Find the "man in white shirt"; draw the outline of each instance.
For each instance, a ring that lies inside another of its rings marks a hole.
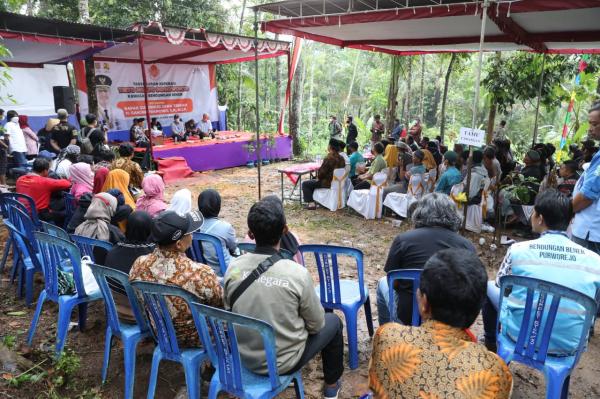
[[[16,167],[27,167],[27,161],[26,157],[27,153],[27,150],[25,138],[18,121],[18,113],[12,109],[7,112],[7,119],[8,121],[5,126],[6,134],[9,141],[9,151],[13,158],[13,162]]]
[[[215,137],[213,131],[212,124],[211,122],[208,114],[204,113],[201,120],[198,125],[198,127],[199,133],[201,138],[207,137],[209,136],[213,138]]]

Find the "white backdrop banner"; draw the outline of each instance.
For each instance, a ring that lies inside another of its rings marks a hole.
[[[214,72],[209,65],[191,65],[147,64],[146,69],[149,109],[151,117],[155,117],[165,126],[170,125],[173,120],[173,115],[178,113],[183,121],[194,119],[197,123],[205,112],[209,115],[211,120],[218,121],[217,96]],[[106,121],[110,130],[123,130],[131,128],[133,118],[146,117],[142,77],[139,64],[104,62],[97,61],[95,65],[97,93],[100,117]],[[87,113],[87,94],[80,88],[79,92],[82,114]]]
[[[15,110],[20,114],[31,116],[49,116],[55,114],[53,90],[53,86],[69,86],[69,83],[66,66],[62,65],[51,65],[47,64],[42,68],[20,68],[12,67],[7,71],[12,79],[8,81],[6,86],[0,88],[0,108],[6,110]],[[3,67],[0,72],[4,71]]]

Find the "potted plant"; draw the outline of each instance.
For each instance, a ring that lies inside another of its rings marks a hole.
[[[246,150],[246,151],[248,155],[247,157],[247,161],[246,166],[250,168],[254,167],[255,165],[255,161],[253,156],[256,152],[257,147],[256,145],[256,141],[254,140],[250,140],[247,144],[242,147]]]

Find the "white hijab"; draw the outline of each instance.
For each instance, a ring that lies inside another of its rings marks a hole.
[[[181,189],[174,193],[169,206],[166,210],[174,211],[181,216],[184,216],[192,211],[192,192],[188,189]]]

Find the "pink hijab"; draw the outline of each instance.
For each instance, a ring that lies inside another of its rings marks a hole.
[[[93,189],[94,175],[89,164],[81,162],[70,165],[69,171],[70,179],[73,184],[71,188],[71,194],[75,196],[76,199],[78,199],[85,193],[91,193]]]
[[[101,192],[109,172],[109,169],[105,167],[100,167],[95,173],[93,181],[93,194],[97,194]]]
[[[136,206],[136,210],[141,211],[145,211],[153,217],[167,208],[167,204],[165,203],[163,198],[165,186],[161,177],[156,174],[152,174],[145,177],[142,182],[142,188],[145,194],[137,200]]]

